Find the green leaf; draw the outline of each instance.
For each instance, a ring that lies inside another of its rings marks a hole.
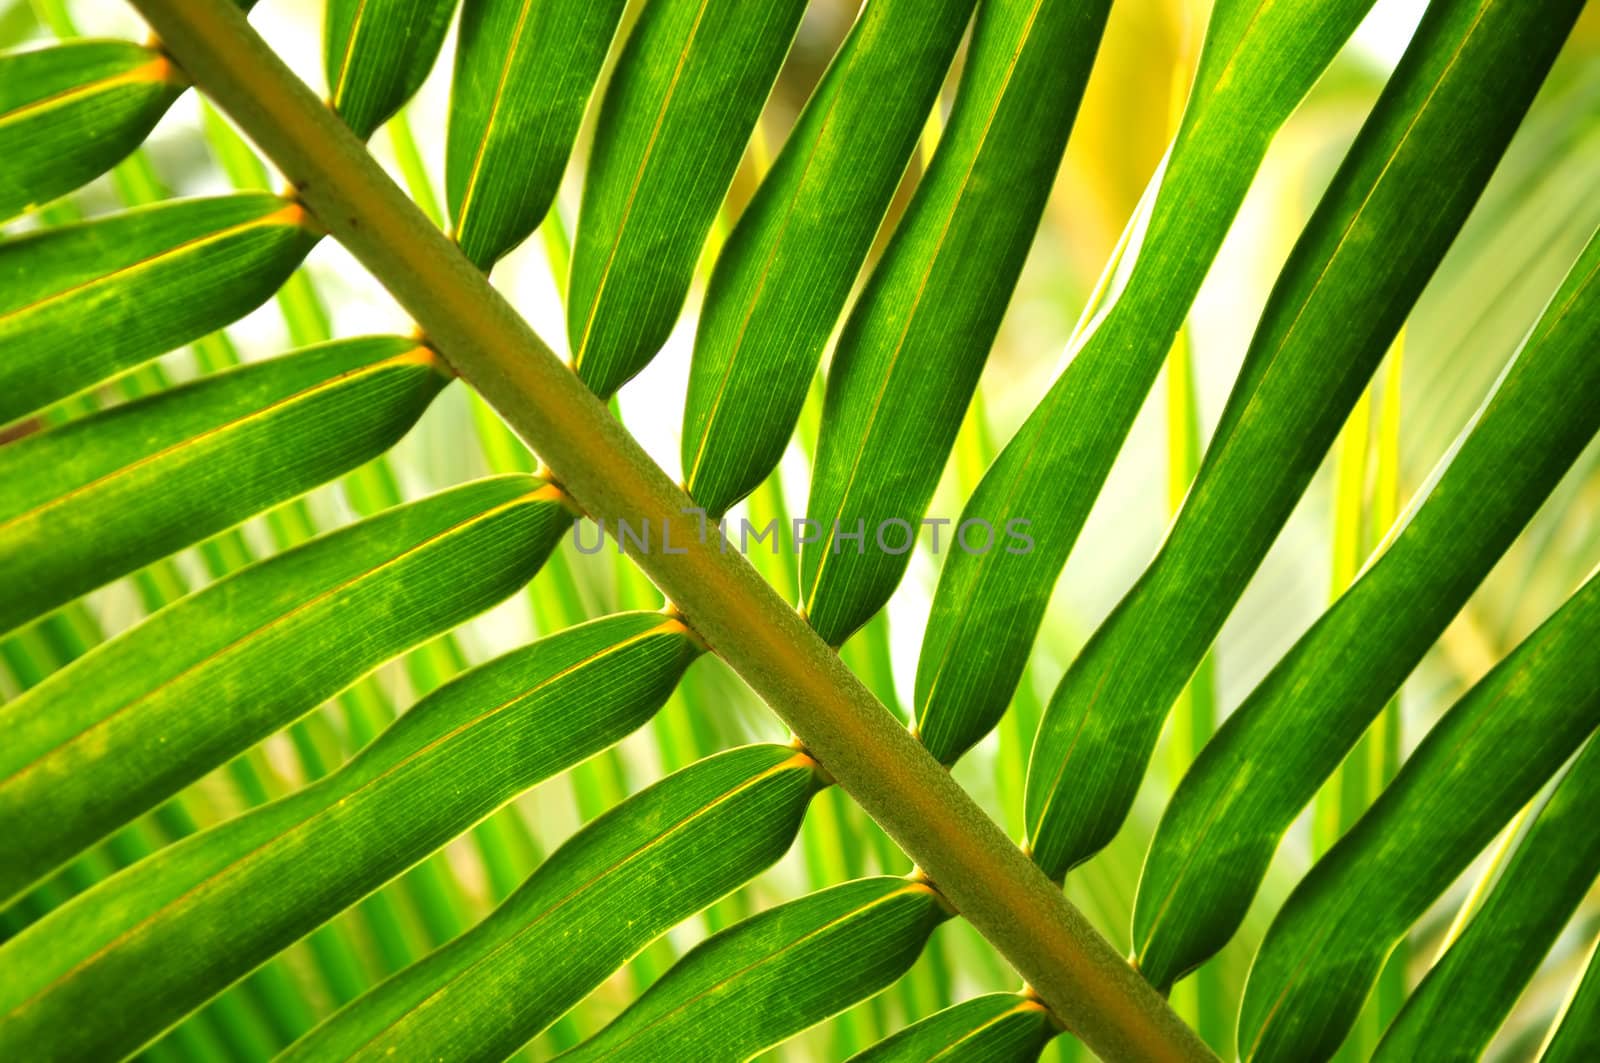
[[[1241,1006],[1239,1045],[1244,1060],[1324,1060],[1336,1050],[1377,979],[1389,950],[1600,724],[1600,579],[1591,578],[1569,601],[1454,705],[1429,733],[1376,803],[1299,884],[1270,927],[1254,961]]]
[[[1491,396],[1413,515],[1366,571],[1294,646],[1220,729],[1179,785],[1154,836],[1134,908],[1134,951],[1142,970],[1156,985],[1165,985],[1221,947],[1240,923],[1283,835],[1528,522],[1600,429],[1600,403],[1573,399],[1600,391],[1600,242],[1592,240]]]
[[[308,214],[292,202],[264,193],[172,202],[0,241],[0,342],[7,354],[0,362],[0,424],[82,390],[140,362],[211,332],[255,308],[278,288],[319,239]]]
[[[504,1059],[570,1008],[651,940],[772,864],[789,848],[820,779],[814,761],[790,747],[767,745],[733,750],[696,763],[613,808],[556,851],[517,892],[479,926],[349,1006],[294,1046],[286,1059]]]
[[[450,377],[439,357],[412,338],[380,337],[332,343],[208,377],[0,447],[0,479],[8,488],[0,503],[0,584],[9,588],[0,606],[0,632],[44,613],[92,589],[216,533],[382,453],[408,429]]]
[[[681,624],[654,614],[625,614],[570,629],[468,671],[417,704],[344,768],[292,795],[171,846],[60,908],[0,948],[0,1054],[10,1058],[113,1058],[127,1054],[260,963],[482,819],[524,789],[623,737],[650,718],[698,651]]]
[[[1591,955],[1585,972],[1559,1016],[1539,1057],[1540,1063],[1589,1063],[1600,1051],[1600,945]]]
[[[807,512],[818,524],[817,539],[801,549],[801,603],[814,628],[830,645],[839,645],[886,602],[906,569],[912,543],[981,372],[1043,212],[1094,58],[1109,6],[1108,0],[1069,4],[1029,0],[991,0],[979,12],[950,122],[910,205],[845,325],[830,369]],[[991,549],[1014,548],[999,529],[989,529]],[[859,531],[864,537],[848,544],[841,536]]]
[[[710,513],[717,516],[756,487],[774,469],[792,434],[821,354],[892,198],[974,8],[972,0],[869,0],[718,257],[697,328],[684,422],[682,456],[687,491]]]
[[[965,1001],[918,1022],[850,1058],[852,1063],[930,1063],[959,1060],[963,1063],[1025,1063],[1037,1059],[1044,1046],[1059,1033],[1046,1010],[1036,999],[1008,993],[994,993]]]
[[[74,190],[110,168],[138,146],[188,84],[171,61],[157,51],[127,41],[74,41],[0,56],[0,154],[7,162],[0,174],[0,221]]]
[[[25,826],[0,835],[0,897],[8,897],[87,845],[309,710],[387,659],[485,609],[529,580],[571,521],[557,490],[533,478],[513,476],[479,481],[367,520],[245,569],[163,610],[0,708],[0,728],[8,737],[0,751],[0,819]]]
[[[1125,819],[1169,710],[1270,547],[1409,311],[1483,189],[1583,5],[1579,0],[1534,6],[1510,0],[1450,0],[1430,6],[1401,62],[1305,229],[1273,290],[1196,481],[1154,561],[1086,644],[1056,689],[1040,727],[1029,771],[1027,810],[1033,855],[1048,873],[1058,877],[1108,843]]]
[[[1600,742],[1591,739],[1536,817],[1487,899],[1458,938],[1418,984],[1380,1042],[1373,1059],[1402,1063],[1431,1054],[1479,1059],[1600,873],[1600,831],[1594,830],[1594,810],[1600,807]]]
[[[457,242],[470,260],[485,269],[531,234],[545,216],[557,192],[586,107],[624,9],[626,0],[465,0],[450,105],[446,165],[446,189]]]
[[[718,933],[688,953],[631,1006],[597,1035],[559,1058],[572,1063],[590,1059],[654,1061],[672,1059],[743,1060],[881,990],[908,970],[934,929],[948,915],[934,891],[923,883],[894,878],[870,878],[846,883],[766,911]]]
[[[328,0],[324,30],[324,63],[332,107],[363,140],[394,114],[419,89],[435,62],[455,6],[455,0]]]
[[[998,528],[1017,520],[1036,545],[1028,552],[950,553],[943,565],[918,663],[915,689],[919,735],[941,762],[953,763],[1000,720],[1017,686],[1056,581],[1139,408],[1147,395],[1273,137],[1372,5],[1373,0],[1312,0],[1266,5],[1250,0],[1221,0],[1214,9],[1197,76],[1179,133],[1129,227],[1127,250],[1108,267],[1113,284],[1104,307],[1092,305],[1069,346],[1066,368],[984,477],[964,508],[960,521],[983,520]]]
[[[592,391],[605,398],[646,365],[668,337],[687,294],[696,260],[803,14],[805,0],[771,0],[753,5],[743,0],[656,0],[645,7],[621,54],[602,103],[587,172],[574,247],[566,320],[573,366]]]

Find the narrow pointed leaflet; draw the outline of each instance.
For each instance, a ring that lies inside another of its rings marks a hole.
[[[1027,1063],[1038,1058],[1045,1046],[1060,1033],[1048,1012],[1037,1000],[1014,994],[996,993],[978,997],[945,1009],[902,1030],[852,1057],[850,1063],[932,1063],[959,1060],[963,1063]]]
[[[8,897],[87,845],[307,712],[385,660],[499,602],[530,579],[572,519],[556,489],[532,477],[511,476],[479,481],[382,514],[251,566],[161,611],[0,708],[0,728],[8,737],[0,751],[0,820],[17,826],[0,834],[0,897]]]
[[[366,139],[419,89],[436,59],[455,8],[455,0],[328,0],[324,29],[324,63],[332,107],[361,139]]]
[[[1084,647],[1056,689],[1042,721],[1028,773],[1027,815],[1032,853],[1047,873],[1058,877],[1108,843],[1125,819],[1169,709],[1217,635],[1498,163],[1583,5],[1579,0],[1532,5],[1511,0],[1444,0],[1429,6],[1404,56],[1308,224],[1275,284],[1193,488],[1153,562]]]
[[[814,762],[793,748],[767,745],[736,749],[700,761],[621,803],[589,825],[547,859],[517,892],[477,927],[345,1008],[293,1047],[283,1060],[433,1058],[498,1061],[512,1054],[601,983],[647,943],[771,865],[789,848],[821,779]]]
[[[952,113],[931,164],[845,325],[830,369],[806,516],[817,524],[816,537],[802,548],[800,602],[813,627],[828,644],[838,646],[885,604],[905,571],[912,546],[1036,232],[1094,59],[1109,6],[1108,0],[1068,4],[1033,0],[991,0],[979,12]]]
[[[216,533],[383,453],[411,426],[450,377],[438,356],[411,338],[375,337],[331,343],[220,373],[21,439],[0,449],[0,481],[8,486],[0,502],[0,583],[9,589],[0,606],[0,632]]]
[[[1592,356],[1600,337],[1600,237],[1588,245],[1485,405],[1403,526],[1351,588],[1310,628],[1225,723],[1180,783],[1152,840],[1135,903],[1132,946],[1142,971],[1157,985],[1166,985],[1221,947],[1239,925],[1283,835],[1529,521],[1600,429],[1600,361]]]
[[[916,671],[915,698],[918,733],[935,757],[949,764],[991,730],[1004,713],[1026,662],[1054,584],[1136,415],[1168,353],[1274,135],[1371,7],[1373,0],[1304,0],[1264,5],[1254,0],[1219,0],[1211,17],[1196,80],[1176,138],[1129,227],[1123,261],[1113,258],[1107,303],[1080,326],[1070,346],[1066,368],[981,481],[961,513],[960,524],[977,519],[999,529],[1012,520],[1027,521],[1035,547],[1026,553],[949,551],[945,559]]]
[[[709,514],[720,515],[769,475],[788,444],[824,347],[868,253],[975,6],[972,0],[869,0],[717,259],[697,328],[684,420],[682,456],[686,490]]]
[[[73,900],[0,947],[0,965],[11,977],[0,981],[0,1054],[8,1058],[115,1058],[128,1054],[238,978],[476,823],[523,790],[618,740],[649,720],[699,651],[680,623],[656,614],[622,614],[563,631],[465,673],[413,707],[344,768],[286,798],[177,843]]]

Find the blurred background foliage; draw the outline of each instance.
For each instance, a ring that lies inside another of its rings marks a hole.
[[[1251,585],[1190,694],[1226,714],[1308,626],[1452,445],[1600,217],[1600,11],[1591,4],[1485,196],[1420,302],[1374,387]],[[1041,704],[1080,644],[1149,560],[1227,394],[1272,281],[1420,16],[1423,0],[1383,0],[1275,142],[1191,315],[1180,370],[1153,389],[1059,585],[1020,692],[1004,723],[955,769],[962,784],[1018,837],[1027,752]],[[787,737],[771,715],[713,654],[700,659],[651,727],[544,785],[334,922],[355,944],[356,966],[334,980],[312,959],[318,934],[283,954],[170,1033],[150,1057],[266,1058],[346,998],[474,923],[580,824],[666,773],[732,744]],[[1059,369],[1058,358],[1167,142],[1209,12],[1206,0],[1117,0],[1050,205],[930,514],[954,518],[988,463]],[[585,556],[566,543],[526,592],[398,662],[113,837],[2,914],[10,934],[148,849],[295,788],[346,758],[394,714],[462,667],[593,615],[661,604],[651,584],[612,549]],[[488,472],[532,467],[526,451],[465,388],[451,388],[391,455],[214,541],[95,593],[0,642],[0,694],[9,697],[168,600],[215,577],[225,553],[262,558],[307,535]],[[1402,750],[1600,562],[1600,446],[1592,447],[1405,687],[1400,708]],[[745,888],[657,942],[523,1053],[539,1059],[597,1030],[678,956],[715,928],[811,889],[910,864],[837,788],[819,797],[791,854]],[[287,293],[227,330],[70,403],[109,405],[237,357],[249,361],[324,337],[407,328],[406,317],[334,241],[323,241]],[[171,109],[141,154],[45,213],[46,221],[107,212],[167,190],[185,196],[277,183],[193,92]],[[956,919],[942,926],[914,970],[892,988],[775,1051],[774,1058],[842,1058],[923,1015],[983,991],[1015,988],[1015,976],[973,929]],[[709,264],[855,16],[856,0],[813,0],[702,261]],[[1122,835],[1069,881],[1068,894],[1116,945],[1126,947],[1134,886],[1155,817],[1182,767],[1181,744],[1159,756]],[[1183,983],[1174,1001],[1220,1051],[1231,1047],[1234,1003],[1267,918],[1308,865],[1316,844],[1309,814],[1288,841],[1245,929],[1208,967],[1216,1000]],[[842,651],[886,703],[904,709],[938,565],[926,538],[894,601]],[[495,271],[495,281],[547,341],[563,342],[562,291],[581,166],[575,159],[550,222]],[[678,426],[704,269],[670,343],[618,396],[618,414],[664,468],[677,472]],[[376,154],[437,218],[453,39],[416,100],[372,142]],[[1600,894],[1592,895],[1503,1030],[1491,1056],[1520,1059],[1536,1046],[1600,929]],[[0,48],[71,34],[142,37],[139,19],[116,0],[0,0]],[[265,0],[252,21],[309,84],[320,86],[321,3]],[[802,508],[821,392],[817,386],[795,442],[773,479],[731,515],[758,521]],[[1414,985],[1493,872],[1500,845],[1477,862],[1413,934],[1405,980]],[[940,132],[936,113],[879,238],[879,250]],[[752,558],[779,587],[794,586],[796,557],[759,552]],[[1049,1054],[1074,1059],[1082,1050],[1064,1036]],[[940,101],[946,113],[960,69],[959,58]]]

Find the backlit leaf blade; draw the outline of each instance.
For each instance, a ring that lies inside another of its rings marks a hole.
[[[1194,485],[1154,560],[1081,651],[1056,690],[1039,729],[1029,772],[1026,813],[1034,857],[1047,872],[1058,877],[1109,842],[1126,817],[1171,704],[1176,700],[1292,510],[1412,306],[1480,194],[1584,4],[1575,0],[1534,7],[1511,0],[1450,0],[1429,7],[1405,55],[1299,240],[1273,290]]]
[[[1539,1063],[1586,1063],[1600,1054],[1600,945],[1591,954],[1587,968],[1566,1004],[1539,1055]]]
[[[332,107],[363,140],[404,105],[423,83],[435,61],[455,7],[455,0],[328,0],[324,30],[324,63]]]
[[[926,884],[895,878],[871,878],[833,887],[756,915],[713,936],[684,956],[628,1009],[595,1036],[559,1058],[572,1063],[590,1059],[656,1061],[666,1059],[743,1060],[879,991],[904,973],[916,959],[933,930],[947,915],[938,897]]]
[[[557,192],[586,107],[625,6],[625,0],[465,0],[451,98],[446,161],[446,187],[455,238],[468,258],[485,269],[531,234],[544,218]]]
[[[1208,743],[1172,798],[1153,839],[1134,908],[1134,952],[1146,977],[1163,986],[1223,945],[1240,923],[1280,841],[1291,824],[1529,521],[1600,428],[1600,362],[1593,354],[1600,337],[1600,239],[1592,239],[1496,389],[1409,520],[1364,573],[1293,647]]]
[[[531,578],[572,519],[556,489],[531,477],[485,479],[379,515],[243,570],[158,613],[0,708],[0,727],[8,737],[0,751],[0,820],[23,826],[0,833],[0,896],[9,897],[63,860],[307,711],[385,660],[434,634],[447,630],[513,592]]]
[[[1215,6],[1192,95],[1170,154],[1130,226],[1130,262],[1114,263],[1115,281],[1106,306],[1081,325],[1070,346],[1068,366],[993,465],[965,506],[960,521],[983,520],[996,527],[1023,520],[1036,548],[1024,553],[950,551],[944,562],[917,668],[915,699],[919,734],[933,755],[949,764],[990,730],[1003,715],[1022,673],[1053,587],[1118,452],[1236,215],[1271,140],[1369,9],[1373,0],[1318,0],[1265,6],[1250,0],[1225,0]]]
[[[920,1021],[850,1058],[852,1063],[935,1063],[959,1060],[963,1063],[1025,1063],[1037,1059],[1044,1046],[1058,1034],[1046,1009],[1036,1000],[1015,994],[995,993],[965,1001]]]
[[[137,147],[188,84],[170,60],[153,49],[123,41],[96,40],[69,42],[0,56],[0,156],[7,160],[0,170],[0,221],[69,192],[100,175]]]
[[[83,593],[218,532],[382,453],[408,429],[450,377],[439,357],[412,338],[376,337],[328,344],[217,374],[0,447],[0,481],[8,486],[0,502],[0,584],[8,589],[0,605],[0,632],[41,614]]]
[[[58,909],[0,948],[0,1053],[9,1058],[116,1058],[131,1052],[242,975],[471,826],[524,789],[607,746],[644,723],[666,699],[698,650],[680,623],[655,614],[623,614],[564,631],[463,674],[416,705],[342,769],[295,794],[173,845]]]
[[[668,777],[598,818],[544,862],[527,882],[479,926],[350,1005],[295,1045],[285,1060],[432,1058],[503,1060],[588,993],[645,944],[773,863],[790,847],[819,779],[814,761],[789,746],[750,746],[711,757]]]
[[[1415,751],[1377,802],[1300,883],[1268,930],[1252,967],[1241,1007],[1239,1049],[1245,1060],[1316,1060],[1331,1057],[1354,1020],[1394,944],[1600,724],[1600,655],[1593,651],[1600,637],[1600,579],[1591,578],[1568,602],[1452,707]]]
[[[682,459],[687,490],[710,514],[717,515],[755,488],[775,467],[791,435],[828,336],[842,310],[924,124],[973,9],[973,0],[869,0],[717,259],[697,329],[684,422]]]
[[[1388,1063],[1403,1063],[1433,1052],[1464,1058],[1480,1058],[1600,873],[1600,831],[1594,830],[1594,810],[1600,807],[1600,743],[1591,739],[1537,816],[1488,897],[1457,940],[1421,980],[1387,1030],[1373,1058]]]
[[[979,11],[957,98],[930,167],[844,327],[830,370],[807,512],[820,526],[817,539],[802,548],[801,603],[814,628],[831,645],[839,645],[887,601],[908,565],[911,538],[920,524],[1021,270],[1056,173],[1110,6],[1105,0],[1068,4],[1031,0],[992,0]],[[992,529],[992,549],[1009,548],[998,529]],[[839,538],[861,530],[866,541]]]
[[[0,362],[0,424],[88,387],[138,363],[211,332],[255,308],[279,287],[319,239],[308,214],[292,202],[268,194],[244,194],[177,201],[0,241],[0,345],[7,354]]]
[[[574,368],[594,393],[606,398],[648,363],[668,337],[688,292],[695,262],[797,28],[805,0],[655,0],[644,8],[621,54],[602,103],[587,172],[574,246],[568,294],[567,327]]]

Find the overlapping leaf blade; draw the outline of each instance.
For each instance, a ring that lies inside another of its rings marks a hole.
[[[244,194],[167,203],[51,230],[30,233],[0,242],[0,344],[7,352],[0,364],[0,424],[82,390],[149,358],[197,338],[247,313],[274,293],[319,239],[307,214],[294,203],[268,194]]]
[[[1152,842],[1134,910],[1134,950],[1147,977],[1163,986],[1226,943],[1240,922],[1283,834],[1568,471],[1600,427],[1600,365],[1593,353],[1600,338],[1600,244],[1598,237],[1586,249],[1420,506],[1366,572],[1292,648],[1206,747],[1175,793]]]
[[[621,54],[602,103],[588,167],[574,246],[567,304],[567,328],[574,369],[595,394],[608,396],[646,365],[668,337],[688,291],[697,257],[799,24],[805,0],[777,0],[753,5],[741,0],[657,0],[645,7]]]
[[[593,1038],[560,1057],[570,1063],[592,1059],[653,1061],[667,1059],[742,1060],[877,992],[903,974],[917,958],[932,931],[947,915],[937,895],[924,884],[892,877],[853,881],[768,910],[711,937],[682,958],[636,1002]]]
[[[1133,240],[1104,306],[1081,326],[1071,345],[1067,367],[982,480],[961,514],[960,523],[981,519],[996,528],[1024,520],[1035,548],[1024,553],[951,551],[943,566],[917,668],[915,701],[919,733],[934,756],[949,764],[991,729],[1004,713],[1029,654],[1052,589],[1129,428],[1168,352],[1277,128],[1285,121],[1371,6],[1373,0],[1330,0],[1264,5],[1248,0],[1226,0],[1215,6],[1195,84],[1179,134],[1129,230]]]
[[[7,160],[0,172],[0,221],[69,192],[109,169],[138,146],[188,84],[170,61],[153,49],[122,41],[96,40],[70,42],[0,56],[0,156]]]
[[[1430,1052],[1462,1058],[1480,1058],[1547,953],[1600,874],[1600,831],[1594,830],[1594,810],[1600,807],[1600,743],[1591,739],[1536,817],[1486,900],[1459,937],[1420,981],[1385,1033],[1373,1059],[1395,1063],[1418,1059]]]
[[[1051,875],[1061,875],[1111,840],[1128,812],[1169,708],[1206,652],[1303,491],[1416,299],[1483,189],[1583,5],[1573,0],[1536,8],[1509,0],[1448,0],[1430,6],[1404,57],[1293,251],[1271,295],[1194,485],[1157,556],[1076,658],[1051,699],[1036,740],[1028,781],[1028,832],[1035,858]],[[1387,238],[1404,228],[1406,240]]]
[[[1585,1063],[1600,1054],[1600,945],[1591,955],[1585,972],[1559,1017],[1539,1055],[1540,1063]]]
[[[1058,1033],[1046,1009],[1036,1000],[1015,994],[995,993],[968,1000],[932,1015],[851,1057],[853,1063],[932,1063],[959,1059],[965,1063],[1026,1063],[1037,1058],[1042,1050]]]
[[[8,591],[0,606],[0,632],[37,616],[85,592],[220,531],[382,453],[407,430],[449,378],[436,354],[409,338],[376,337],[327,344],[213,376],[24,439],[0,449],[0,479],[8,488],[0,503],[0,582]]]
[[[1253,964],[1241,1007],[1239,1046],[1245,1060],[1313,1060],[1331,1057],[1359,1011],[1393,944],[1600,725],[1600,655],[1593,651],[1600,634],[1600,579],[1591,578],[1570,600],[1460,700],[1430,732],[1377,802],[1300,883],[1269,929]]]
[[[819,778],[814,761],[786,746],[750,746],[714,756],[682,770],[609,811],[553,854],[516,893],[479,926],[346,1008],[300,1042],[285,1057],[306,1060],[420,1058],[502,1060],[573,1005],[649,941],[777,860],[792,842]]]
[[[840,314],[917,140],[974,7],[971,0],[869,0],[723,249],[712,274],[697,330],[684,421],[682,459],[687,490],[710,514],[719,514],[755,488],[776,465],[792,433],[827,338]]]
[[[455,0],[328,0],[324,32],[324,62],[331,106],[360,137],[365,139],[404,104],[421,87],[437,57],[455,7]]]
[[[839,645],[888,600],[909,562],[909,552],[1016,283],[1049,193],[1095,56],[1110,3],[1051,4],[1040,0],[992,0],[979,11],[957,99],[931,165],[844,327],[829,375],[807,512],[821,526],[801,557],[801,603],[814,628],[830,644]],[[991,549],[1014,548],[996,543],[997,529],[989,529]],[[852,543],[840,536],[861,533]]]
[[[625,0],[465,0],[452,89],[445,172],[447,197],[456,240],[470,260],[485,269],[531,234],[547,213],[558,189],[586,107],[625,6]]]
[[[0,896],[8,897],[69,856],[304,713],[393,655],[480,612],[529,580],[571,520],[557,490],[531,477],[512,476],[479,481],[380,515],[248,568],[166,609],[0,708],[0,726],[9,737],[0,752],[0,819],[19,826],[0,837]]]
[[[75,899],[0,948],[0,1051],[9,1057],[100,1058],[125,1055],[261,962],[449,840],[527,787],[608,745],[644,723],[667,697],[698,650],[679,622],[643,613],[614,616],[562,632],[464,674],[423,700],[341,770],[287,798],[178,843]]]

